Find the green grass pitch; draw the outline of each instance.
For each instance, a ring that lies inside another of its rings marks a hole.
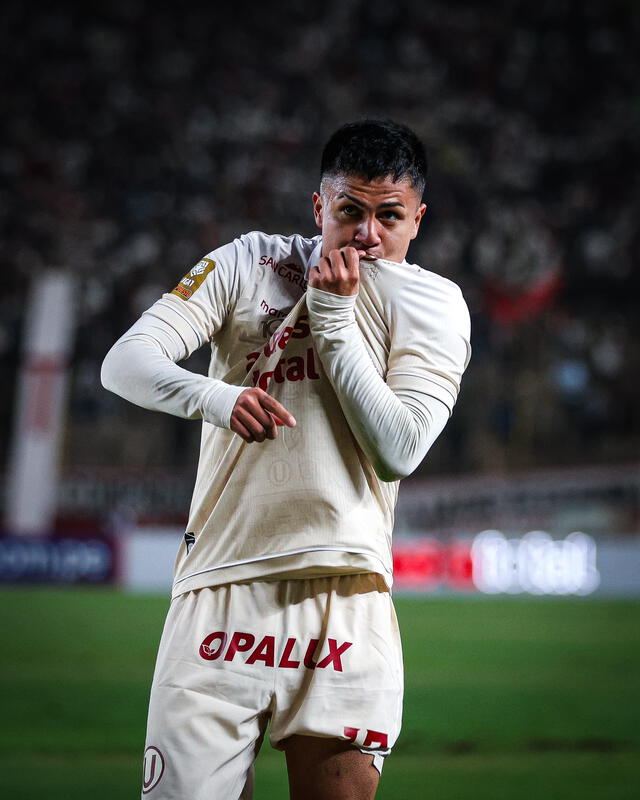
[[[493,800],[620,800],[640,797],[640,603],[578,600],[437,599],[397,598],[405,651],[406,685],[404,728],[399,742],[384,768],[378,800],[407,800],[415,798]],[[138,797],[147,699],[156,648],[168,599],[126,595],[107,590],[4,589],[0,593],[3,615],[0,675],[3,699],[0,727],[0,796],[13,799],[116,800]],[[284,756],[265,745],[258,761],[256,800],[287,798]]]

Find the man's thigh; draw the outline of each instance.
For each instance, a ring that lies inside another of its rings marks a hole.
[[[238,798],[251,796],[250,791],[242,792],[246,785],[252,783],[252,767],[268,721],[268,708],[272,698],[272,687],[263,675],[240,675],[237,664],[225,662],[225,669],[212,669],[210,658],[220,640],[211,641],[212,648],[203,643],[211,631],[222,631],[232,624],[229,617],[237,605],[236,587],[221,587],[218,591],[203,590],[186,594],[174,599],[168,614],[160,644],[150,697],[145,752],[142,796],[151,800],[186,798],[193,800],[208,800],[212,797]]]
[[[306,736],[293,736],[281,743],[286,756],[291,800],[373,800],[378,786],[380,774],[373,764],[374,756],[353,748],[349,743],[335,739],[324,739]]]
[[[286,622],[282,635],[288,644],[282,669],[276,675],[275,701],[269,737],[273,746],[286,750],[291,761],[291,749],[284,745],[291,737],[301,737],[303,746],[311,738],[339,740],[342,744],[372,755],[376,768],[381,770],[384,757],[389,753],[400,731],[402,710],[403,682],[402,655],[396,615],[388,592],[377,575],[364,574],[311,581],[299,581],[289,588]],[[371,758],[362,763],[371,765]]]
[[[402,661],[397,624],[390,597],[376,575],[356,575],[340,577],[230,585],[188,593],[173,600],[162,636],[150,700],[143,794],[151,800],[189,796],[193,800],[211,796],[238,797],[251,777],[251,768],[269,716],[271,720],[271,744],[286,751],[289,768],[295,786],[310,770],[307,759],[327,747],[344,768],[348,762],[353,776],[374,764],[379,770],[400,729],[402,693]],[[306,747],[293,747],[300,737]]]

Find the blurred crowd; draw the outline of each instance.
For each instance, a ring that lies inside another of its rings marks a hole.
[[[4,120],[0,134],[0,261],[3,278],[0,305],[0,371],[3,387],[14,387],[28,285],[45,269],[71,270],[77,281],[77,322],[64,456],[66,466],[184,466],[194,464],[200,426],[132,408],[100,387],[99,366],[110,344],[164,291],[168,291],[204,253],[248,230],[315,235],[309,197],[317,186],[319,153],[326,137],[342,122],[368,116],[388,116],[412,125],[425,141],[430,159],[426,219],[408,258],[459,283],[472,310],[474,353],[451,424],[422,468],[424,472],[496,471],[546,465],[630,461],[640,454],[640,363],[638,297],[640,190],[640,6],[630,0],[553,0],[476,3],[469,0],[327,0],[323,3],[160,5],[138,0],[32,7],[8,0],[0,12]],[[14,393],[2,391],[2,452],[6,458]],[[189,368],[206,369],[206,352],[189,360]]]

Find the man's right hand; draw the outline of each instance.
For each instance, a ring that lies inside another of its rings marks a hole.
[[[280,403],[263,390],[257,387],[245,390],[238,397],[231,415],[230,426],[231,430],[240,436],[246,443],[262,442],[266,439],[275,439],[277,435],[277,425],[284,425],[291,427],[296,427],[296,420]]]

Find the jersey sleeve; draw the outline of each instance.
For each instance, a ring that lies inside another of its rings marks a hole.
[[[369,354],[355,319],[355,297],[340,296],[310,287],[306,293],[314,344],[354,435],[381,480],[392,481],[405,477],[415,470],[445,426],[456,399],[462,375],[470,356],[468,311],[459,291],[442,298],[441,307],[430,308],[415,302],[415,297],[409,297],[409,308],[401,295],[392,305],[390,325],[391,346],[386,377],[380,374]]]
[[[215,425],[228,428],[232,411],[238,396],[246,387],[233,386],[216,379],[190,372],[177,364],[206,343],[222,328],[236,301],[244,279],[243,272],[251,261],[252,239],[245,236],[208,254],[185,275],[172,292],[165,294],[144,313],[140,318],[113,346],[103,361],[101,376],[103,386],[139,406],[191,419],[201,418]]]
[[[471,353],[470,340],[470,317],[466,303],[459,288],[453,283],[431,273],[432,280],[408,283],[391,302],[390,313],[390,349],[386,375],[386,383],[396,393],[407,390],[431,396],[441,401],[451,415],[459,392],[462,376],[469,362]]]

